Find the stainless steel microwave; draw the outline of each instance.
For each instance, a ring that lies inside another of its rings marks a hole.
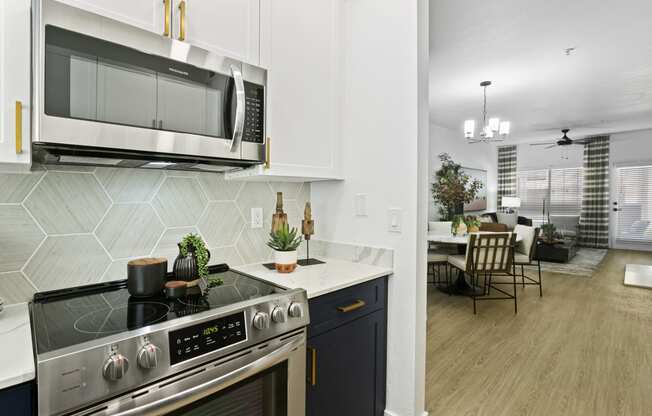
[[[33,81],[32,142],[35,158],[45,163],[62,163],[108,165],[130,167],[162,167],[174,169],[227,170],[262,163],[265,156],[265,100],[267,75],[265,70],[191,45],[51,0],[36,0],[33,4]]]

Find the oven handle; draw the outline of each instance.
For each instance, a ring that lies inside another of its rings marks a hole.
[[[244,83],[241,69],[233,65],[231,66],[231,70],[234,81],[236,92],[236,111],[233,134],[230,151],[233,152],[237,150],[241,142],[244,133],[245,111],[245,106],[246,104]]]
[[[174,403],[174,407],[165,409],[166,412],[173,410],[200,399],[258,373],[286,359],[290,352],[305,342],[304,336],[296,338],[272,351],[260,358],[230,372],[207,382],[193,387],[183,391],[143,405],[138,407],[126,410],[122,412],[114,413],[113,416],[128,416],[148,414],[153,413],[158,415],[157,410],[170,406]]]

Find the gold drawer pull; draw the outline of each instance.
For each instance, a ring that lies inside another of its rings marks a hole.
[[[362,300],[357,300],[354,303],[346,306],[337,307],[337,310],[341,312],[346,313],[354,311],[359,309],[365,306],[367,304]]]
[[[308,381],[311,386],[316,386],[317,382],[317,351],[315,348],[311,347],[307,347],[307,350],[310,352],[311,356],[311,367],[310,378]]]
[[[20,154],[23,152],[22,147],[22,101],[16,101],[15,106],[15,129],[16,127],[15,136],[15,148],[16,154]]]

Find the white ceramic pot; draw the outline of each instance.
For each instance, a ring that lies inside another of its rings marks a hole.
[[[276,270],[280,273],[290,273],[295,270],[297,265],[297,261],[298,255],[296,250],[292,251],[275,251],[275,260]]]

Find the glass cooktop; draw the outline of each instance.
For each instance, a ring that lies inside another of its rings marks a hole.
[[[144,298],[131,297],[126,287],[126,281],[95,285],[37,294],[32,305],[32,322],[37,348],[39,354],[127,331],[243,301],[257,298],[284,291],[283,289],[259,280],[229,270],[211,274],[211,277],[220,277],[223,281],[222,285],[211,288],[206,295],[201,296],[197,288],[195,293],[176,300],[171,300],[164,297]]]

